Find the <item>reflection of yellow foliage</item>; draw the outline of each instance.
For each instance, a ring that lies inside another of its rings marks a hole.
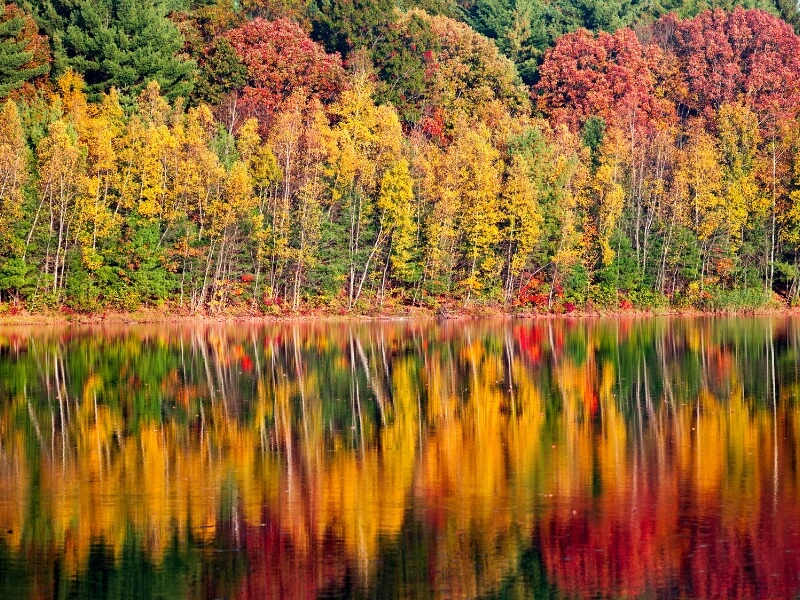
[[[21,393],[0,407],[0,527],[13,551],[34,543],[64,549],[64,569],[73,574],[86,568],[91,542],[102,538],[119,558],[127,535],[136,530],[149,558],[158,564],[174,540],[186,545],[190,538],[211,544],[224,529],[219,519],[234,518],[246,528],[276,523],[300,560],[318,560],[318,543],[330,537],[341,543],[347,561],[368,586],[373,579],[382,539],[397,539],[409,514],[425,524],[433,589],[437,595],[472,597],[495,592],[517,563],[535,530],[540,532],[548,574],[557,581],[579,577],[622,596],[643,594],[648,572],[678,568],[687,542],[675,540],[679,498],[688,495],[726,528],[758,536],[759,518],[768,494],[799,494],[800,484],[793,479],[773,483],[777,470],[800,460],[800,450],[778,447],[779,439],[800,437],[800,413],[778,398],[779,417],[744,396],[741,382],[705,326],[687,328],[683,342],[719,362],[725,396],[704,387],[697,397],[677,397],[677,386],[664,385],[664,397],[651,395],[645,361],[625,374],[602,348],[602,326],[589,326],[582,351],[573,356],[562,350],[566,326],[549,322],[526,329],[528,348],[548,348],[547,362],[534,367],[506,328],[481,325],[404,330],[405,326],[264,326],[267,342],[221,329],[194,332],[178,341],[161,331],[146,339],[164,348],[182,344],[202,361],[193,381],[171,366],[152,391],[190,420],[190,428],[177,418],[141,418],[134,432],[121,407],[130,407],[133,392],[96,372],[86,373],[70,398],[62,381],[41,406]],[[611,573],[597,555],[584,555],[576,566],[564,566],[563,554],[576,551],[557,532],[585,524],[594,548],[637,555],[636,572]],[[341,368],[351,382],[347,419],[334,425],[323,392]],[[122,338],[119,345],[132,358],[145,350],[134,338]],[[617,399],[622,376],[633,378],[631,399]],[[240,374],[240,361],[253,358],[254,376]],[[40,455],[38,480],[34,486],[30,454]],[[133,382],[133,358],[117,377]],[[326,370],[316,368],[314,357],[328,358]],[[45,363],[58,365],[61,355],[54,350]],[[3,337],[0,345],[20,347],[20,341]],[[613,337],[617,344],[627,330],[618,326]],[[111,395],[120,396],[120,405],[103,403]],[[36,492],[38,516],[29,512]],[[681,376],[665,367],[664,378]]]

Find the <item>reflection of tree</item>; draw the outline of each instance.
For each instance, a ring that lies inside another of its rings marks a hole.
[[[391,584],[413,595],[476,596],[506,591],[520,596],[547,589],[570,594],[640,595],[675,589],[688,596],[792,595],[800,565],[800,479],[796,474],[800,421],[796,405],[800,328],[791,320],[555,321],[496,323],[265,324],[240,327],[217,325],[0,332],[0,532],[0,592],[12,592],[11,573],[24,593],[48,595],[49,578],[19,565],[19,556],[36,556],[71,578],[100,563],[112,587],[139,572],[158,590],[174,584],[171,595],[229,595],[234,588],[241,597],[305,597],[336,590],[364,591]],[[162,579],[165,568],[183,574],[174,581]]]

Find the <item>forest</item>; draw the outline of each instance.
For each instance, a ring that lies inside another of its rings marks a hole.
[[[0,313],[61,311],[68,314],[157,308],[176,314],[369,314],[482,309],[521,313],[566,313],[578,310],[663,309],[738,310],[800,305],[800,37],[800,12],[787,0],[661,0],[134,0],[0,0]]]

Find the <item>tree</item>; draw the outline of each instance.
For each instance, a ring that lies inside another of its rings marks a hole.
[[[19,216],[23,197],[22,192],[24,184],[28,181],[27,161],[27,148],[18,109],[14,102],[6,101],[0,114],[0,214],[10,216],[0,219],[0,230],[6,231],[8,227],[13,224],[13,220]]]
[[[393,276],[401,281],[409,281],[413,279],[414,271],[412,263],[414,234],[415,234],[413,181],[410,174],[408,161],[401,158],[384,172],[381,182],[377,203],[377,207],[380,212],[381,229],[385,229],[389,240],[381,286],[381,296],[385,294],[386,276],[390,264]]]
[[[692,19],[683,20],[668,14],[653,25],[653,41],[677,58],[679,72],[683,74],[685,86],[675,86],[674,91],[679,95],[675,99],[693,111],[702,114],[712,125],[715,113],[722,104],[743,101],[761,115],[769,115],[771,121],[793,118],[800,109],[800,40],[786,22],[763,11],[738,8],[730,13],[717,10],[704,12]]]
[[[658,49],[642,46],[631,29],[622,29],[613,34],[601,32],[596,35],[582,29],[558,39],[554,48],[548,51],[540,70],[540,80],[536,87],[538,106],[556,124],[565,123],[575,132],[591,117],[600,117],[609,125],[615,124],[625,126],[632,121],[643,126],[653,120],[668,120],[672,112],[671,107],[656,95],[657,69],[659,62]]]
[[[363,48],[371,49],[379,39],[383,37],[389,24],[395,20],[393,0],[314,0],[309,11],[313,26],[312,35],[314,39],[324,44],[326,50],[332,53],[337,52],[346,60],[352,51]]]
[[[348,299],[348,308],[352,308],[361,295],[378,251],[385,245],[389,236],[388,223],[381,219],[376,207],[384,172],[399,160],[402,135],[398,114],[391,106],[375,106],[373,98],[374,88],[364,75],[357,77],[351,90],[346,90],[331,110],[337,122],[328,135],[328,175],[331,181],[332,207],[348,241],[346,283]]]
[[[27,167],[28,151],[17,106],[12,101],[6,101],[0,114],[0,255],[2,262],[0,269],[0,291],[10,293],[15,301],[19,301],[19,293],[27,284],[29,271],[24,259],[24,242],[17,230],[20,220],[24,217],[23,202],[23,187],[30,178]]]
[[[600,259],[603,265],[609,265],[615,257],[615,252],[610,243],[611,239],[615,232],[624,207],[625,197],[625,192],[622,185],[624,175],[622,162],[624,154],[629,150],[624,137],[618,130],[614,129],[607,135],[601,148],[597,167],[590,181],[588,192],[591,196],[592,211],[594,215],[591,239],[595,239],[600,252]]]
[[[462,123],[457,130],[452,150],[452,168],[457,173],[456,184],[461,200],[457,216],[457,225],[462,237],[462,247],[464,266],[461,282],[468,302],[471,297],[495,282],[502,266],[502,260],[496,253],[500,237],[499,225],[502,217],[501,206],[501,165],[499,152],[492,146],[489,132],[485,126],[474,128]]]
[[[47,136],[37,145],[37,156],[39,167],[39,188],[41,196],[46,205],[50,223],[44,269],[44,274],[52,279],[49,285],[56,301],[60,300],[60,290],[64,288],[66,283],[66,259],[72,237],[70,229],[75,215],[75,204],[78,198],[83,192],[85,166],[74,129],[65,121],[59,120],[51,124]]]
[[[561,31],[553,32],[548,25],[548,17],[553,5],[536,0],[480,0],[476,2],[462,3],[462,9],[466,22],[479,33],[493,40],[504,55],[513,61],[525,83],[530,84],[535,82],[539,65],[547,48],[551,46]]]
[[[50,70],[50,57],[46,38],[38,33],[38,28],[30,16],[14,5],[0,1],[0,99],[4,98],[14,91],[19,89],[27,82],[42,77]]]
[[[260,17],[269,20],[281,18],[288,18],[300,22],[307,21],[310,7],[310,0],[241,0],[236,4],[241,8],[242,12],[250,18],[255,18]]]
[[[377,40],[372,51],[372,56],[380,81],[376,91],[376,98],[379,103],[390,102],[396,107],[405,123],[415,125],[423,114],[430,79],[429,72],[433,59],[439,49],[438,41],[432,30],[429,17],[420,11],[410,11],[388,25],[383,36]]]
[[[539,192],[531,175],[531,166],[522,153],[515,153],[511,158],[511,162],[506,171],[503,193],[503,218],[504,222],[503,233],[507,249],[505,258],[507,274],[505,284],[505,302],[509,301],[516,281],[525,267],[539,238],[542,221],[539,208]]]
[[[271,117],[293,93],[303,90],[308,97],[328,103],[334,100],[342,87],[344,74],[340,58],[334,54],[326,54],[322,46],[314,41],[295,23],[284,18],[272,21],[256,18],[251,22],[227,33],[225,39],[229,40],[247,70],[247,78],[242,100],[243,110],[247,116],[253,116],[259,119],[266,132]]]
[[[713,137],[701,129],[693,130],[685,151],[682,155],[676,175],[676,183],[684,201],[691,211],[694,230],[701,246],[701,261],[700,288],[703,289],[706,277],[711,267],[712,250],[731,226],[736,227],[738,223],[727,223],[726,218],[726,209],[723,186],[723,175],[719,150]]]
[[[68,2],[60,0],[37,0],[33,2],[44,29],[51,37],[56,55],[56,70],[59,74],[69,66],[82,74],[87,84],[87,94],[91,100],[98,100],[101,94],[115,87],[129,101],[133,101],[150,80],[156,80],[168,98],[187,97],[192,90],[195,64],[178,55],[184,44],[179,30],[167,17],[168,8],[163,0],[78,0]]]
[[[500,53],[492,42],[466,25],[444,16],[430,17],[430,27],[437,41],[437,51],[428,59],[429,85],[426,95],[426,114],[421,124],[428,131],[435,132],[443,127],[451,134],[461,112],[474,118],[498,108],[513,115],[525,115],[530,109],[528,93],[512,63]]]
[[[271,298],[278,296],[282,287],[293,308],[298,309],[302,292],[318,293],[336,284],[322,274],[319,280],[309,281],[320,263],[324,214],[330,192],[325,175],[327,168],[327,153],[326,142],[330,136],[330,127],[319,100],[307,102],[301,93],[290,98],[276,117],[268,140],[275,173],[269,186],[261,184],[261,204],[260,213],[264,222],[264,234],[258,238],[259,267],[256,272],[256,282],[260,281],[261,263],[274,256],[279,261],[270,261],[269,293]],[[280,271],[284,274],[282,282],[277,278]],[[337,271],[334,265],[325,265],[333,271]],[[240,130],[240,143],[244,134]]]
[[[739,249],[746,235],[745,229],[755,226],[763,232],[768,231],[767,219],[770,212],[769,196],[762,188],[758,180],[763,170],[763,158],[758,151],[761,142],[757,115],[743,104],[726,104],[721,106],[717,114],[717,127],[721,161],[723,166],[723,182],[728,224],[730,230],[729,251],[733,254]],[[766,253],[764,263],[768,264],[773,259],[770,255],[770,245],[765,243]]]

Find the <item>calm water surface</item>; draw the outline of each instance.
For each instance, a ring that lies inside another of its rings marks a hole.
[[[626,320],[252,324],[0,330],[0,598],[262,598],[409,597],[413,598],[646,597],[793,597],[800,590],[800,321],[788,318],[662,319]]]

